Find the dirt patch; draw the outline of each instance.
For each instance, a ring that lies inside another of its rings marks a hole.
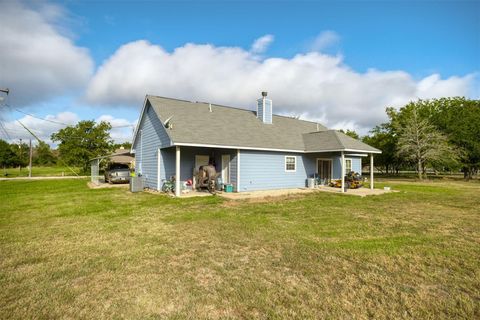
[[[255,197],[253,198],[233,199],[227,198],[228,201],[223,202],[220,206],[230,208],[238,207],[244,204],[257,204],[274,202],[288,201],[292,201],[300,199],[306,195],[304,194],[288,194],[290,195],[276,196]]]

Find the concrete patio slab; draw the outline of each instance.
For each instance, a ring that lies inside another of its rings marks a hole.
[[[344,193],[342,193],[340,188],[336,188],[327,186],[318,186],[317,189],[318,190],[322,192],[338,193],[339,194],[351,195],[363,197],[373,195],[380,195],[393,192],[399,192],[395,190],[373,189],[365,188],[353,189],[349,189]]]
[[[218,193],[219,196],[232,200],[253,199],[265,198],[270,197],[277,197],[293,195],[306,194],[318,192],[327,192],[347,195],[354,196],[358,196],[363,197],[371,195],[379,195],[392,192],[396,192],[398,191],[391,190],[375,189],[371,190],[367,188],[351,189],[344,193],[341,193],[341,189],[337,188],[330,187],[324,186],[320,186],[312,189],[307,188],[285,189],[274,190],[256,191],[249,192],[231,193]]]
[[[319,186],[313,189],[307,188],[297,188],[287,189],[269,190],[245,192],[236,193],[218,192],[215,195],[231,200],[259,199],[281,197],[295,195],[308,194],[318,192],[326,192],[354,196],[364,197],[374,195],[380,195],[393,192],[399,192],[394,190],[375,189],[371,190],[367,188],[351,189],[344,193],[341,193],[341,189],[325,186]],[[204,191],[191,191],[186,193],[182,193],[181,198],[213,196],[211,193]],[[145,192],[156,194],[168,195],[174,197],[174,194],[170,193],[167,194],[153,190],[146,189]]]

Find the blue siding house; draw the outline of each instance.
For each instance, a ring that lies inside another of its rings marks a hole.
[[[381,151],[335,130],[331,130],[318,123],[273,114],[273,104],[266,92],[262,92],[262,97],[256,101],[257,111],[224,106],[203,102],[195,102],[148,95],[146,96],[132,144],[132,151],[135,155],[135,173],[142,176],[146,187],[160,191],[166,180],[175,177],[177,186],[176,195],[180,196],[180,182],[192,178],[198,167],[213,161],[224,183],[232,184],[235,192],[305,187],[307,178],[317,176],[326,184],[333,179],[341,179],[349,171],[361,172],[361,158],[370,156],[370,164],[373,168],[373,155]],[[371,173],[371,186],[373,189],[373,173]]]

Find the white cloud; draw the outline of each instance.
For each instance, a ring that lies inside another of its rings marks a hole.
[[[126,119],[120,118],[116,118],[111,115],[103,115],[94,120],[98,123],[102,121],[110,122],[112,129],[110,135],[114,141],[118,143],[127,142],[131,142],[133,138],[133,134],[135,126],[137,121],[132,122]]]
[[[340,37],[336,32],[329,30],[320,33],[312,42],[310,48],[311,51],[316,51],[321,52],[328,48],[338,44],[340,41]]]
[[[217,47],[210,45],[187,44],[168,53],[162,47],[144,41],[135,41],[120,47],[98,70],[89,85],[86,96],[89,102],[101,104],[140,106],[146,93],[186,99],[211,102],[254,109],[256,100],[262,90],[267,90],[274,101],[275,113],[302,115],[302,118],[317,119],[331,127],[346,125],[363,132],[385,120],[385,106],[400,106],[413,99],[460,95],[468,95],[468,90],[474,76],[454,77],[443,79],[438,75],[432,75],[418,81],[406,72],[369,70],[364,73],[357,72],[344,64],[341,57],[312,52],[297,55],[289,59],[281,58],[272,58],[260,59],[253,53],[237,47]]]
[[[93,62],[87,50],[76,46],[70,38],[65,35],[69,32],[58,23],[65,17],[65,13],[61,7],[54,5],[40,2],[28,7],[21,2],[5,1],[1,3],[0,18],[2,29],[0,33],[0,87],[8,87],[11,91],[9,98],[9,103],[18,106],[23,106],[41,101],[85,87],[93,72]]]
[[[257,54],[264,53],[267,49],[270,44],[274,41],[274,36],[269,34],[267,34],[255,40],[252,46],[250,51],[253,53]]]
[[[451,96],[458,95],[459,92],[463,92],[463,96],[469,94],[466,92],[468,88],[465,87],[465,80],[473,84],[475,80],[475,76],[472,74],[465,77],[458,77],[454,76],[449,78],[445,80],[441,78],[439,74],[433,74],[421,80],[418,84],[417,90],[417,94],[418,98],[428,98],[432,96],[438,97],[445,96]]]

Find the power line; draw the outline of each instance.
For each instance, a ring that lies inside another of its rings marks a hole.
[[[0,130],[1,128],[4,133],[6,138],[8,138],[8,140],[11,140],[11,138],[1,120],[0,123]]]
[[[36,119],[55,124],[65,126],[71,126],[65,123],[48,119],[41,118],[17,108],[14,107],[8,104],[2,104],[5,106],[15,111],[26,115]],[[22,130],[17,130],[8,128],[4,125],[7,123],[0,118],[0,131],[9,139],[7,140],[12,140],[8,132],[9,131],[17,135],[25,132]],[[12,124],[23,128],[27,130],[30,134],[36,136],[31,132],[36,130],[26,129],[24,125],[17,120],[20,125],[14,122]],[[118,126],[111,126],[112,129],[120,128],[135,127],[135,125],[122,125]],[[74,136],[70,136],[69,139],[77,139],[81,140],[85,137]]]
[[[8,107],[18,112],[40,120],[46,121],[52,123],[66,126],[70,126],[72,124],[68,124],[52,120],[48,119],[41,118],[34,115],[26,112],[22,110],[11,106],[7,104],[4,104]],[[135,125],[131,124],[133,125],[126,125],[112,126],[112,129],[117,128],[135,127]]]
[[[7,130],[7,131],[16,135],[29,135],[29,134],[25,129],[25,128],[20,125],[18,120],[16,120],[17,122],[11,124],[19,128],[19,129],[4,128]],[[38,130],[32,129],[30,129],[28,130],[34,133],[38,136],[43,136],[44,133]],[[75,136],[71,135],[67,137],[70,139],[74,139],[81,140],[86,138],[82,136]]]
[[[9,107],[20,113],[22,113],[31,117],[34,118],[45,121],[56,124],[67,126],[69,126],[69,124],[64,123],[51,120],[38,117],[23,111],[17,108],[14,108],[8,105],[7,106]]]

